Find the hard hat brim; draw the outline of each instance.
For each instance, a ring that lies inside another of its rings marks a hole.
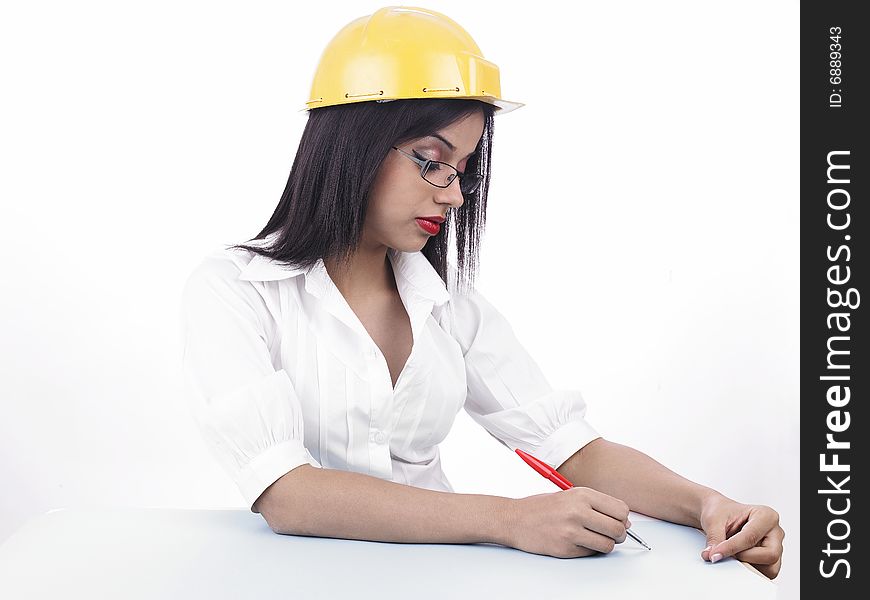
[[[455,98],[465,100],[472,99],[481,101],[495,106],[497,110],[495,111],[494,116],[505,114],[513,111],[525,105],[525,103],[497,99],[490,96],[465,96]],[[353,101],[348,102],[320,105],[315,107],[305,106],[296,112],[304,112],[328,106],[332,106],[359,103],[364,101]],[[400,99],[398,98],[390,99],[366,100],[363,102],[388,102]]]

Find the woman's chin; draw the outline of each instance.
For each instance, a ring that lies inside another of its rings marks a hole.
[[[419,252],[424,248],[429,239],[429,236],[424,236],[423,239],[413,240],[395,240],[387,245],[394,250],[405,252]]]

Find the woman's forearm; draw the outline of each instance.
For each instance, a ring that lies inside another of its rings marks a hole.
[[[660,519],[700,528],[700,516],[703,499],[713,494],[719,494],[715,490],[695,483],[675,473],[645,454],[629,447],[598,438],[585,446],[563,463],[557,470],[576,486],[589,487],[620,499],[627,503],[632,510]]]
[[[358,473],[302,465],[286,474],[266,490],[255,506],[275,532],[298,535],[406,543],[506,543],[506,520],[511,499],[506,497],[434,491],[401,484]]]

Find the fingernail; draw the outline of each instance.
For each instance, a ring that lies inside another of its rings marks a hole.
[[[716,553],[711,556],[711,563],[714,563],[722,559],[722,554],[720,553]]]
[[[708,546],[701,551],[703,552],[707,552],[712,549],[712,545],[710,545]]]

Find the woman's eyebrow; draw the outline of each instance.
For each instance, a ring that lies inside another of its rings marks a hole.
[[[456,147],[448,140],[439,134],[437,133],[433,133],[428,137],[433,137],[438,139],[444,143],[452,152],[456,152]],[[465,158],[472,156],[475,152],[470,152]]]

